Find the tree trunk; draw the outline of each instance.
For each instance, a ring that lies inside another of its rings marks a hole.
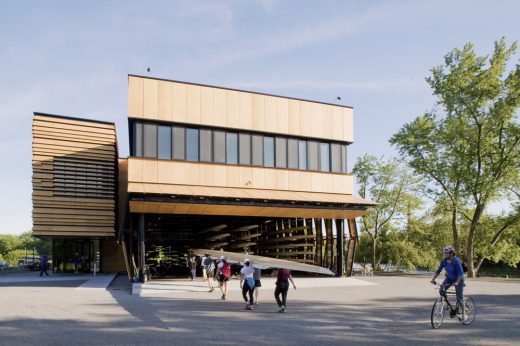
[[[372,269],[374,273],[376,270],[376,250],[377,238],[375,237],[373,237],[372,240],[371,248],[372,252]]]
[[[457,214],[458,210],[456,205],[453,205],[452,212],[452,229],[454,245],[455,250],[458,255],[460,255],[460,240],[458,232],[457,219]]]
[[[484,209],[484,206],[480,204],[477,204],[471,223],[469,232],[467,240],[467,251],[468,277],[475,278],[477,274],[479,267],[474,265],[474,241],[475,235],[477,231],[477,226]]]

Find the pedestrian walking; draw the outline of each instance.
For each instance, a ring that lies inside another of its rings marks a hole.
[[[229,263],[224,256],[220,256],[220,260],[218,264],[219,273],[218,280],[222,294],[221,300],[225,300],[226,299],[228,291],[228,282],[231,275],[231,268]]]
[[[258,305],[259,301],[258,297],[259,295],[259,290],[262,285],[261,284],[261,269],[259,268],[254,268],[254,272],[253,276],[255,281],[254,294],[254,304]]]
[[[206,254],[202,257],[201,262],[201,267],[203,276],[203,280],[206,281],[207,281],[208,277],[207,276],[207,268],[205,263],[208,256],[210,255]]]
[[[290,270],[283,268],[278,271],[276,284],[276,288],[274,293],[275,297],[277,303],[280,308],[279,313],[286,313],[287,301],[287,295],[289,287],[289,280],[295,289],[296,289]],[[281,299],[279,298],[281,294]]]
[[[206,271],[207,275],[207,279],[209,288],[209,292],[213,292],[214,290],[213,283],[214,279],[215,267],[215,263],[213,259],[207,254],[206,254],[204,262],[205,262]]]
[[[190,270],[191,280],[192,281],[194,281],[196,277],[197,261],[197,259],[195,255],[191,254],[190,255],[188,262],[188,266]]]
[[[47,277],[49,275],[47,271],[48,265],[48,261],[47,256],[43,255],[40,260],[39,267],[40,265],[40,277],[45,273]]]
[[[245,259],[243,268],[241,269],[240,276],[241,276],[240,281],[240,286],[242,290],[242,294],[246,305],[245,310],[253,310],[254,299],[253,298],[255,284],[254,275],[254,270],[249,259]],[[247,295],[249,295],[249,300],[247,296]]]

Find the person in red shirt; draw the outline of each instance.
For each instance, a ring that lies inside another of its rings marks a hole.
[[[280,308],[279,313],[286,313],[286,308],[287,294],[289,287],[289,280],[295,289],[296,289],[290,270],[282,268],[278,271],[276,284],[276,288],[274,293],[275,297],[277,303]],[[280,294],[282,298],[280,300]]]
[[[220,299],[225,300],[228,292],[228,282],[231,275],[231,268],[229,263],[224,256],[221,256],[218,264],[219,274],[218,279],[222,293],[222,298]]]

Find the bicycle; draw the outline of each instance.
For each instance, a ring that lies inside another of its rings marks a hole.
[[[449,302],[448,295],[455,295],[456,293],[452,291],[445,290],[443,294],[438,297],[435,301],[432,308],[431,315],[431,324],[434,329],[438,329],[442,325],[444,318],[445,313],[449,311],[451,319],[457,317],[460,322],[464,325],[468,325],[472,323],[475,318],[476,314],[476,305],[474,301],[471,297],[466,296],[464,299],[465,318],[463,321],[462,314],[462,309],[461,311],[458,301],[455,307]],[[442,286],[436,283],[438,282],[434,282],[436,290]]]

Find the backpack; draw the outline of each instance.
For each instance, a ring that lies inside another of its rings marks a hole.
[[[221,270],[224,276],[229,278],[231,275],[231,269],[230,265],[227,261],[223,261],[224,264]]]
[[[249,278],[246,279],[247,285],[248,285],[250,289],[254,289],[255,287],[255,282],[254,278],[249,277]]]
[[[210,273],[213,273],[215,268],[215,265],[213,260],[209,257],[207,257],[204,263],[204,264],[206,267],[206,271]]]

